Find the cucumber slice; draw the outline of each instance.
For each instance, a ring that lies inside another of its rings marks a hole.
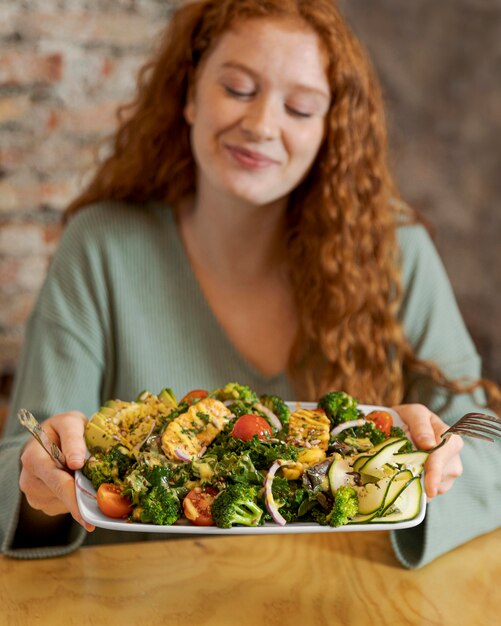
[[[348,525],[355,524],[363,524],[370,523],[370,521],[374,518],[377,513],[377,512],[365,515],[358,514],[354,517],[352,518],[348,521]]]
[[[408,470],[404,470],[389,478],[385,478],[375,483],[370,483],[366,485],[358,490],[359,510],[359,515],[380,514],[394,503],[409,481],[413,479],[412,473]]]
[[[364,454],[359,456],[353,461],[352,466],[352,470],[355,471],[359,471],[360,467],[371,458],[372,455]]]
[[[426,460],[428,459],[429,453],[425,451],[416,451],[409,453],[395,454],[393,458],[393,462],[402,465],[411,470],[414,475],[419,475],[422,473]]]
[[[348,473],[354,471],[350,464],[349,459],[344,458],[340,455],[335,455],[328,472],[328,477],[330,490],[333,496],[335,496],[337,490],[342,486],[355,486],[355,480],[354,476]]]
[[[401,439],[394,439],[381,448],[360,466],[356,471],[380,478],[384,478],[386,474],[383,468],[386,464],[394,462],[394,457],[398,450],[408,441],[403,438]]]
[[[360,471],[360,467],[368,460],[376,454],[382,449],[391,444],[397,441],[402,441],[402,439],[395,437],[391,437],[378,444],[371,449],[369,453],[363,453],[356,457],[352,465],[354,471]]]
[[[413,519],[419,514],[422,495],[422,486],[420,478],[416,476],[406,484],[404,489],[394,503],[392,507],[388,507],[392,512],[385,515],[371,518],[370,523],[388,523],[388,524],[407,521]]]

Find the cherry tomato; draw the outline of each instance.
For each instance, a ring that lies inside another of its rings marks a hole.
[[[200,389],[196,389],[189,392],[181,399],[180,403],[184,402],[188,402],[190,406],[203,399],[208,396],[208,391]]]
[[[109,483],[102,483],[97,490],[97,504],[102,513],[108,517],[115,518],[125,518],[132,512],[131,501],[125,496],[121,495],[121,489],[116,485]]]
[[[253,436],[257,435],[260,440],[266,440],[272,435],[273,431],[266,419],[259,415],[251,414],[243,414],[236,422],[232,430],[233,437],[246,441],[252,440]]]
[[[211,508],[213,500],[219,491],[213,487],[207,486],[203,488],[197,487],[188,492],[183,501],[183,506],[185,517],[191,521],[193,525],[202,526],[211,526],[215,525],[212,517]]]
[[[384,433],[387,437],[390,435],[390,431],[393,425],[393,421],[392,417],[388,412],[376,410],[372,412],[365,416],[365,419],[369,420],[374,422],[375,426]]]

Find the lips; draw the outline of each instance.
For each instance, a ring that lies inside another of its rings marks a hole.
[[[230,145],[226,144],[225,147],[227,149],[234,161],[247,168],[254,169],[264,169],[280,163],[278,161],[260,153],[238,146]]]

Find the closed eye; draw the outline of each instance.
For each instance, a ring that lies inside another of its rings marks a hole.
[[[224,88],[227,94],[233,97],[238,98],[247,98],[252,97],[256,93],[253,91],[250,92],[237,90],[228,86],[224,86]]]
[[[286,109],[289,114],[296,117],[307,118],[313,117],[312,116],[312,114],[308,112],[298,110],[287,105],[286,104]]]

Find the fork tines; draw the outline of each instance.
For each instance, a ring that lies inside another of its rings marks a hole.
[[[496,437],[501,437],[501,420],[500,418],[480,413],[469,413],[464,416],[455,424],[448,431],[454,433],[461,435],[469,436],[494,441],[494,440],[489,437],[484,436],[489,435]],[[485,433],[483,435],[479,433]]]

